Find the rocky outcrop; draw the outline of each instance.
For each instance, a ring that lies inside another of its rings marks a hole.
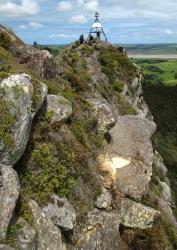
[[[48,95],[47,98],[47,112],[51,112],[52,116],[51,122],[58,122],[64,120],[62,119],[66,119],[71,116],[72,112],[72,106],[71,102],[67,100],[67,99],[60,95]]]
[[[33,86],[31,80],[29,76],[24,74],[16,74],[18,75],[13,75],[6,79],[0,82],[0,87],[2,91],[1,100],[1,108],[4,107],[4,114],[3,118],[0,122],[3,133],[1,133],[0,138],[0,162],[7,165],[14,165],[19,159],[22,155],[26,147],[28,140],[31,124],[31,112],[33,92]]]
[[[95,207],[99,208],[100,209],[107,209],[111,208],[112,202],[112,197],[108,190],[107,189],[103,187],[102,190],[102,192],[100,196],[99,195],[95,203]]]
[[[77,240],[77,244],[75,249],[80,250],[96,250],[94,249],[101,250],[116,250],[114,249],[121,250],[125,250],[127,249],[125,243],[121,240],[119,232],[119,227],[121,219],[120,215],[116,212],[109,212],[101,211],[97,209],[95,209],[88,214],[88,223],[86,227],[82,230],[81,237]]]
[[[128,104],[132,106],[137,113],[138,117],[142,118],[143,119],[149,116],[151,117],[148,107],[143,97],[142,82],[142,76],[139,72],[139,77],[135,77],[131,83],[132,84],[128,84],[124,85],[124,88],[122,94],[125,98]],[[136,67],[137,67],[135,64],[133,65]],[[138,67],[137,70],[139,71]]]
[[[60,230],[55,226],[51,220],[39,207],[35,201],[31,200],[29,204],[30,208],[31,208],[34,222],[34,226],[37,232],[37,249],[40,250],[47,250],[45,249],[51,250],[55,250],[53,249],[59,250],[63,250],[63,245],[62,243]]]
[[[158,174],[164,178],[166,178],[168,170],[167,169],[160,154],[156,151],[154,152],[154,156],[153,163],[154,167],[158,173]]]
[[[129,115],[127,116],[120,116],[118,117],[118,121],[116,125],[113,129],[111,129],[110,133],[112,140],[111,144],[110,145],[110,149],[115,153],[121,156],[126,157],[130,157],[136,160],[137,160],[141,161],[150,166],[152,165],[153,161],[153,148],[151,142],[152,135],[155,133],[156,129],[156,124],[153,122],[146,119],[141,119],[136,116],[133,116]]]
[[[17,46],[12,49],[11,50],[12,54],[19,59],[19,63],[22,64],[26,64],[39,75],[45,79],[48,79],[55,78],[56,74],[56,67],[54,59],[52,55],[48,51],[44,50],[39,50],[34,47],[30,46]]]
[[[5,44],[3,44],[0,46],[5,45],[5,48],[10,49],[8,48],[13,48],[18,45],[24,45],[24,43],[12,32],[13,31],[5,27],[0,24],[0,34],[1,38],[3,38]]]
[[[19,194],[20,188],[20,186],[18,176],[16,172],[9,166],[0,165],[0,239],[4,239],[6,237],[7,229],[9,225],[9,223],[13,215],[14,209],[15,209]]]
[[[156,210],[149,207],[145,206],[140,203],[137,203],[131,200],[127,199],[123,199],[121,203],[121,214],[122,218],[121,219],[121,225],[122,223],[125,227],[136,228],[144,229],[152,227],[152,226],[156,219],[160,217],[160,212]]]
[[[94,98],[87,98],[86,100],[89,104],[91,107],[93,111],[93,113],[92,115],[97,119],[98,123],[98,128],[101,130],[105,131],[105,132],[115,125],[116,121],[116,113],[112,106],[103,98],[101,97],[98,97]]]
[[[37,248],[36,237],[36,231],[21,217],[17,220],[16,224],[20,226],[20,229],[18,231],[15,235],[15,239],[14,239],[17,243],[18,246],[20,250],[25,250],[29,249],[32,250]]]
[[[122,116],[118,117],[118,121],[114,128],[110,130],[110,136],[112,140],[108,146],[106,146],[105,151],[99,155],[98,159],[100,163],[100,168],[104,171],[110,173],[111,177],[118,189],[120,191],[125,195],[135,200],[140,201],[146,193],[151,177],[152,173],[153,153],[153,148],[151,142],[151,138],[156,129],[156,125],[152,122],[146,119],[141,119],[136,116]]]
[[[55,195],[51,195],[50,199],[50,203],[45,207],[43,209],[44,212],[50,217],[54,224],[58,226],[64,230],[72,230],[76,222],[76,213],[74,207],[70,204],[66,198],[59,198],[59,197]]]

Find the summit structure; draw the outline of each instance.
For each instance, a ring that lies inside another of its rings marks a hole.
[[[95,20],[92,26],[88,36],[88,40],[93,35],[95,36],[96,34],[96,37],[100,40],[105,39],[103,40],[107,41],[107,38],[105,33],[99,20],[99,14],[97,11],[95,14]]]

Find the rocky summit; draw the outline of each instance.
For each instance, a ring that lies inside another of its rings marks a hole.
[[[94,40],[92,46],[85,44],[80,45],[78,41],[65,48],[60,54],[54,57],[49,52],[33,46],[25,45],[13,32],[0,25],[0,181],[0,249],[39,250],[144,250],[148,249],[157,250],[167,250],[176,249],[177,239],[177,221],[173,212],[174,202],[167,169],[161,156],[154,147],[154,135],[158,129],[143,97],[142,84],[142,75],[136,64],[129,60],[121,47]]]

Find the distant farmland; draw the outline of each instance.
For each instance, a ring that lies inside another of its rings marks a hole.
[[[177,44],[128,44],[130,45],[124,44],[126,45],[121,45],[124,47],[128,54],[133,55],[168,55],[172,55],[176,54],[177,56]]]

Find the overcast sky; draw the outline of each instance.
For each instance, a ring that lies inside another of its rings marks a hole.
[[[45,44],[60,44],[69,43],[77,39],[82,32],[86,36],[88,33],[94,19],[94,14],[96,10],[100,12],[100,19],[109,41],[113,43],[177,43],[177,0],[93,0],[69,0],[65,1],[53,0],[0,0],[0,23],[1,23],[13,29],[15,33],[27,43],[32,43],[35,39],[38,43]]]

